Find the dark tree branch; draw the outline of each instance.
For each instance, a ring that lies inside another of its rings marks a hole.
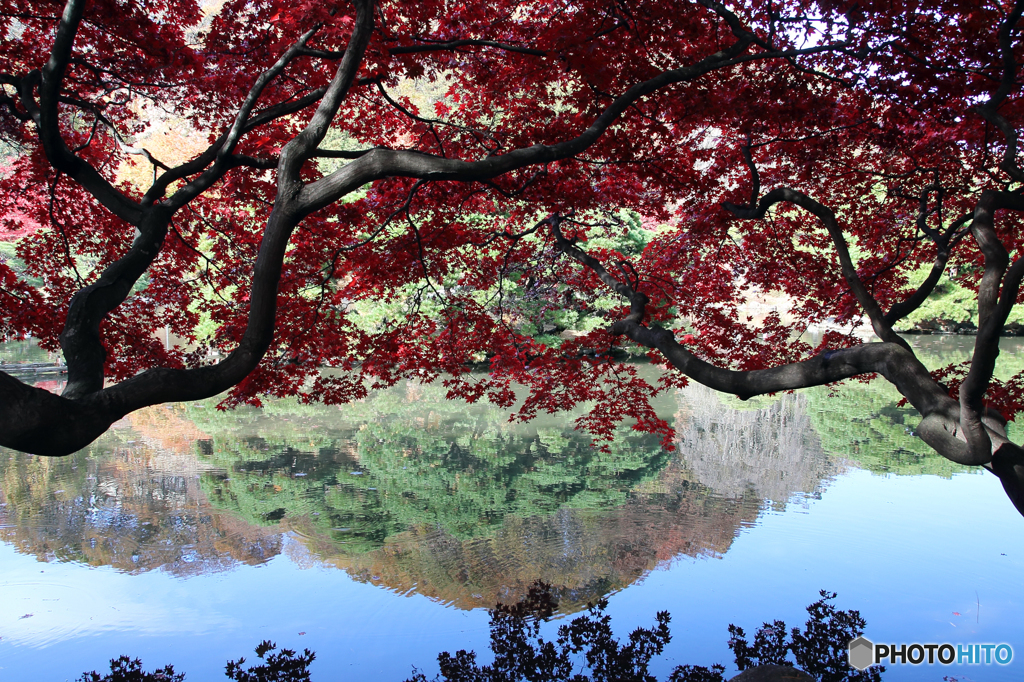
[[[278,287],[285,252],[290,235],[301,219],[294,206],[294,198],[301,181],[298,176],[302,163],[313,155],[353,81],[372,31],[372,2],[359,2],[355,29],[345,55],[312,120],[283,150],[278,165],[278,196],[267,223],[254,267],[247,325],[237,348],[222,361],[212,366],[181,370],[163,368],[150,370],[89,396],[89,401],[101,404],[113,413],[122,415],[152,404],[202,399],[222,392],[241,382],[258,364],[270,346],[274,334]],[[230,134],[218,153],[224,166],[237,156],[226,156],[226,150],[233,146]],[[164,233],[170,220],[170,207],[164,206],[162,211],[153,210],[155,215],[166,216]],[[244,129],[244,118],[240,113],[232,130],[240,132]],[[309,39],[313,32],[308,32],[297,45]],[[298,50],[288,50],[293,58]],[[254,104],[255,96],[247,100]]]
[[[160,252],[171,216],[170,212],[155,206],[144,213],[135,239],[127,254],[107,267],[96,281],[76,292],[71,301],[60,340],[68,370],[68,380],[62,395],[70,399],[78,398],[103,389],[105,354],[100,334],[100,325],[104,318],[127,298],[135,284]]]
[[[755,44],[767,50],[771,50],[774,48],[761,38],[747,29],[737,15],[729,10],[721,3],[716,0],[698,0],[698,2],[718,15],[728,26],[733,35],[741,41],[751,44]]]
[[[230,168],[239,167],[248,167],[263,170],[270,170],[276,168],[279,162],[278,157],[260,158],[242,154],[235,154],[227,159],[226,164]]]
[[[1002,74],[999,86],[986,102],[980,105],[976,109],[980,115],[1000,130],[1006,142],[1006,146],[999,168],[1018,183],[1024,182],[1024,172],[1017,163],[1018,143],[1018,135],[1016,129],[1005,117],[998,113],[999,108],[1010,94],[1017,88],[1016,78],[1018,68],[1013,46],[1014,33],[1024,11],[1024,0],[1017,0],[1013,8],[1001,24],[998,33],[998,41],[1002,65]]]
[[[981,422],[984,411],[984,395],[990,384],[999,352],[999,340],[1003,327],[1016,299],[1024,272],[1024,261],[1019,260],[1009,267],[1009,256],[995,232],[994,225],[995,211],[1004,209],[1024,212],[1024,197],[1014,193],[985,190],[976,205],[971,231],[984,256],[985,267],[978,293],[979,326],[969,371],[960,388],[961,421],[969,446],[976,452],[986,452],[992,449],[990,435]]]
[[[727,203],[723,207],[739,218],[748,219],[763,219],[768,210],[777,203],[785,202],[794,204],[814,215],[822,222],[829,234],[838,255],[843,276],[852,292],[871,322],[876,335],[885,342],[896,344],[911,352],[909,344],[893,331],[891,324],[887,323],[879,304],[866,288],[857,273],[845,237],[834,212],[829,208],[798,191],[783,187],[774,189],[762,198],[756,208],[746,208]]]
[[[743,156],[751,175],[751,198],[749,204],[749,208],[753,209],[757,206],[760,196],[760,177],[753,159],[751,149],[751,137],[748,135],[746,140],[741,149]]]
[[[36,124],[40,140],[48,159],[54,168],[67,175],[84,187],[105,207],[120,218],[133,225],[138,225],[142,214],[140,206],[111,185],[92,165],[75,155],[67,146],[60,131],[59,105],[64,76],[68,66],[76,34],[82,18],[85,0],[68,0],[58,27],[50,57],[36,79],[31,74],[22,80],[21,100]],[[32,90],[38,83],[39,99],[38,105],[34,104]]]
[[[620,281],[608,272],[601,262],[580,249],[570,240],[565,237],[561,230],[561,224],[568,216],[561,216],[554,214],[543,221],[550,225],[551,232],[558,249],[594,272],[604,284],[630,302],[630,314],[623,320],[615,323],[612,327],[612,333],[621,334],[620,326],[631,322],[639,324],[645,316],[648,297],[627,284]]]
[[[446,157],[443,141],[437,132],[435,126],[443,126],[457,129],[472,134],[483,147],[490,153],[501,147],[501,143],[487,130],[478,129],[447,121],[419,116],[408,109],[392,98],[381,83],[377,83],[378,90],[388,103],[407,117],[428,126],[441,152],[442,156]],[[482,142],[482,137],[488,137],[495,143],[495,149],[487,148]]]
[[[307,214],[325,207],[359,186],[388,176],[399,176],[433,180],[483,181],[529,165],[546,163],[574,157],[595,143],[606,130],[635,102],[659,90],[674,84],[692,81],[713,71],[746,62],[782,57],[792,53],[809,54],[831,49],[836,46],[819,46],[805,50],[743,54],[757,39],[750,33],[729,47],[706,57],[694,65],[666,71],[651,79],[634,85],[612,102],[587,129],[574,138],[549,145],[540,144],[475,161],[451,159],[415,152],[395,150],[374,150],[331,174],[303,188],[298,201],[302,211]]]
[[[302,47],[299,51],[300,55],[313,57],[328,60],[335,60],[343,56],[343,52],[323,50],[306,47]]]
[[[962,420],[961,408],[931,376],[927,369],[905,345],[884,341],[824,352],[810,359],[764,370],[736,371],[717,367],[699,358],[676,340],[672,331],[642,324],[648,297],[611,276],[597,259],[580,250],[560,232],[560,216],[552,216],[543,221],[551,226],[552,233],[560,250],[595,273],[607,286],[627,299],[631,306],[631,314],[609,326],[609,333],[624,336],[643,346],[660,351],[675,369],[704,385],[717,391],[734,394],[743,399],[765,394],[827,384],[853,377],[876,373],[890,381],[923,417],[917,433],[935,450],[952,461],[967,465],[983,465],[992,461],[994,450],[1012,445],[1005,437],[1004,419],[983,410],[979,422],[991,440],[992,450],[980,451],[969,446],[960,424]],[[1000,476],[1012,499],[1024,498],[1024,473],[1018,478],[1014,467],[1005,467],[1009,473]],[[1024,278],[1024,263],[1016,276]]]
[[[25,122],[32,120],[32,115],[26,110],[19,109],[17,100],[9,95],[5,89],[0,87],[0,108],[5,109],[13,116],[19,120]],[[22,89],[22,79],[17,78],[9,74],[0,73],[0,86],[4,85],[10,86],[16,93],[20,93]]]
[[[21,99],[36,124],[45,153],[55,169],[68,175],[82,186],[115,215],[140,228],[140,233],[128,254],[110,266],[96,282],[76,293],[71,302],[61,339],[69,373],[65,394],[69,399],[102,389],[105,354],[99,335],[99,325],[103,318],[124,300],[134,283],[156,256],[163,237],[158,228],[150,235],[144,228],[146,215],[140,206],[117,190],[90,165],[69,150],[60,132],[58,107],[63,81],[84,7],[84,0],[68,0],[57,31],[50,57],[41,72],[34,72],[22,80]],[[35,103],[31,93],[38,82],[39,104]]]
[[[358,150],[333,150],[317,148],[313,156],[316,158],[336,158],[352,160],[357,159],[372,151],[372,149]]]
[[[893,305],[883,318],[885,323],[891,327],[918,309],[927,299],[931,294],[944,273],[949,256],[949,250],[938,250],[932,268],[925,280],[908,298]]]
[[[233,124],[225,134],[222,143],[219,139],[206,153],[212,152],[213,164],[196,178],[177,191],[171,198],[164,202],[169,209],[176,210],[206,190],[221,178],[231,165],[229,160],[242,135],[247,131],[250,122],[249,117],[265,88],[282,73],[289,63],[299,56],[306,43],[320,29],[318,25],[302,34],[298,40],[288,48],[272,66],[257,77],[246,98],[237,112]]]
[[[197,157],[159,176],[143,198],[142,205],[149,206],[161,198],[173,182],[201,172],[212,163],[227,140],[228,131],[224,131],[213,144]],[[247,133],[274,120],[293,114],[319,102],[327,88],[318,88],[295,100],[281,103],[268,107],[251,116],[242,133]],[[177,209],[177,201],[171,196],[168,206]]]
[[[981,195],[975,209],[971,226],[971,231],[984,257],[984,271],[979,287],[978,297],[979,315],[979,328],[983,326],[991,316],[998,300],[1000,284],[1009,262],[1009,255],[994,230],[994,222],[995,212],[1002,208],[1011,208],[1019,211],[1024,209],[1024,198],[1014,194],[986,190]]]
[[[927,226],[927,218],[938,211],[941,221],[941,190],[936,208],[928,209],[927,199],[931,192],[939,189],[939,185],[929,185],[922,190],[917,221],[917,227],[936,244],[937,252],[932,268],[924,281],[913,294],[903,301],[894,304],[884,318],[885,322],[891,326],[915,311],[924,303],[934,290],[944,273],[951,252],[966,232],[958,232],[958,228],[972,220],[970,214],[963,216],[949,225],[945,230],[933,230]]]
[[[489,40],[479,39],[459,39],[448,41],[426,41],[421,45],[400,46],[387,48],[389,54],[394,55],[410,54],[437,51],[447,51],[469,46],[482,47],[489,47],[505,51],[543,57],[547,55],[546,51]]]
[[[75,451],[101,435],[116,419],[100,406],[89,405],[55,395],[46,390],[29,386],[0,370],[0,400],[4,413],[0,423],[0,443],[25,452],[49,456],[62,456]]]
[[[311,158],[326,135],[329,126],[356,79],[356,75],[373,31],[373,0],[356,0],[357,17],[351,38],[331,83],[324,94],[309,124],[282,149],[281,179],[292,185],[300,184],[298,176],[302,163]]]
[[[200,157],[206,166],[212,161],[213,165],[195,180],[176,192],[173,198],[161,205],[153,203],[150,195],[134,224],[139,230],[127,254],[107,267],[97,281],[81,289],[73,296],[60,340],[68,368],[68,380],[62,396],[74,400],[103,389],[104,367],[106,355],[99,332],[102,320],[126,299],[134,285],[159,254],[174,211],[207,188],[233,166],[253,164],[266,167],[257,160],[230,154],[241,135],[245,132],[249,114],[263,90],[297,54],[298,47],[311,37],[315,29],[311,29],[268,70],[259,77],[236,116],[234,123],[220,141],[207,150],[211,158]],[[71,37],[55,43],[54,54],[66,58],[70,53]],[[95,195],[93,186],[74,179]],[[69,0],[69,9],[77,0]],[[81,10],[79,6],[77,16],[80,21]]]
[[[943,187],[936,183],[932,183],[923,188],[919,200],[919,204],[918,215],[916,221],[916,225],[919,230],[930,237],[933,241],[938,242],[941,238],[939,231],[931,229],[928,225],[928,219],[937,212],[941,215],[942,202],[945,192]],[[928,201],[930,196],[933,191],[937,193],[936,205],[932,208],[928,208]]]

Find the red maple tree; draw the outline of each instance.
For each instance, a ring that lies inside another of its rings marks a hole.
[[[17,243],[22,268],[0,263],[0,334],[4,340],[30,334],[68,361],[68,385],[59,397],[0,373],[0,444],[41,455],[63,455],[82,447],[127,413],[155,403],[201,399],[229,391],[225,406],[274,394],[341,403],[405,377],[444,380],[452,397],[514,403],[514,383],[529,387],[521,417],[595,401],[581,424],[602,437],[623,417],[650,431],[668,430],[649,407],[649,397],[688,378],[743,398],[876,374],[893,383],[923,417],[917,432],[935,451],[956,462],[990,468],[1023,513],[1024,450],[1007,440],[1004,421],[1019,408],[1019,382],[993,383],[999,337],[1020,291],[1024,172],[1018,162],[1020,20],[1024,2],[792,0],[559,0],[464,2],[197,0],[1,0],[0,131],[14,168],[0,180],[5,230],[30,221],[45,226]],[[950,386],[940,383],[894,330],[948,275],[978,292],[979,328],[973,360]],[[527,333],[523,321],[560,308],[604,323],[586,335],[546,343]],[[783,292],[793,303],[794,323],[773,315],[753,326],[741,311],[750,290]],[[628,341],[675,371],[653,386],[609,352]],[[870,321],[878,342],[830,332],[816,348],[799,339],[809,324]],[[630,251],[631,215],[661,227]],[[187,151],[168,155],[146,141],[173,130]],[[931,272],[917,288],[907,278],[924,266]],[[485,359],[491,371],[483,377],[468,370]],[[178,345],[163,344],[158,329],[182,339]]]

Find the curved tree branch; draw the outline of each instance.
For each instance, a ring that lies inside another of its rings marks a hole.
[[[289,47],[271,67],[259,75],[236,114],[234,121],[221,142],[214,145],[216,149],[213,153],[213,165],[180,189],[169,199],[164,202],[167,207],[174,210],[184,205],[203,192],[219,180],[230,167],[230,159],[241,137],[248,130],[249,116],[266,87],[281,74],[291,61],[298,57],[308,41],[320,29],[318,25],[302,34],[298,40]]]
[[[136,283],[160,252],[172,214],[161,207],[152,207],[143,214],[134,242],[125,255],[107,267],[96,281],[76,292],[71,301],[60,340],[68,370],[68,377],[63,396],[70,399],[81,397],[102,389],[104,381],[104,368],[106,357],[100,334],[100,326],[104,318],[127,298]]]
[[[546,56],[548,52],[541,50],[484,39],[458,39],[447,41],[428,41],[421,45],[415,45],[399,46],[387,48],[388,54],[395,55],[411,54],[438,51],[444,51],[455,50],[461,47],[489,47],[508,52],[518,53],[536,56]]]
[[[433,180],[451,180],[474,181],[486,180],[526,166],[552,162],[574,157],[595,143],[601,136],[633,103],[654,92],[674,84],[695,80],[712,71],[748,61],[779,57],[783,53],[767,52],[750,55],[742,55],[754,41],[753,36],[738,40],[732,45],[701,60],[694,65],[666,71],[648,80],[634,85],[612,102],[589,127],[573,138],[550,145],[539,144],[474,161],[439,157],[418,152],[395,150],[374,150],[331,174],[304,187],[299,195],[297,205],[304,215],[321,209],[358,187],[381,178],[396,176]]]
[[[834,212],[829,208],[800,192],[789,188],[782,187],[774,189],[764,196],[755,208],[746,208],[727,203],[723,206],[738,218],[751,219],[763,219],[769,209],[777,203],[784,202],[792,203],[815,215],[824,225],[830,236],[840,261],[842,274],[852,292],[871,322],[876,335],[885,342],[899,345],[912,354],[908,343],[895,333],[891,325],[887,322],[878,302],[868,291],[859,277],[851,257],[845,237]]]
[[[984,412],[984,395],[991,381],[999,351],[999,340],[1003,327],[1015,301],[1024,271],[1024,264],[1019,260],[1007,271],[1010,256],[994,231],[995,211],[1002,209],[1024,211],[1024,197],[1014,193],[985,190],[976,205],[971,231],[984,257],[984,271],[978,292],[979,326],[969,372],[960,388],[961,420],[968,442],[973,450],[984,453],[992,449],[988,432],[982,425],[981,417]]]
[[[315,154],[316,148],[354,79],[372,30],[372,3],[357,3],[358,12],[355,29],[345,55],[312,120],[282,151],[278,169],[278,195],[262,238],[254,269],[250,293],[248,322],[238,347],[223,360],[212,366],[181,370],[164,368],[149,370],[130,379],[87,396],[87,403],[100,405],[112,414],[120,415],[160,402],[196,400],[216,395],[241,382],[259,363],[273,339],[278,288],[285,251],[291,234],[302,218],[294,206],[299,170],[303,162]],[[170,219],[171,207],[157,205],[153,212]],[[230,137],[221,149],[221,155],[232,144]],[[224,157],[224,165],[231,160],[237,157]],[[235,127],[241,131],[244,123]]]
[[[112,186],[92,165],[75,155],[67,146],[60,131],[59,106],[64,77],[70,60],[74,42],[84,9],[85,0],[68,0],[59,24],[50,57],[40,72],[38,83],[39,97],[38,106],[32,106],[32,84],[35,79],[28,77],[22,79],[21,99],[35,121],[41,143],[48,159],[54,168],[72,178],[86,189],[105,207],[117,216],[130,224],[137,226],[142,216],[141,206]]]
[[[142,201],[142,206],[149,206],[161,198],[173,182],[201,172],[214,161],[220,150],[227,141],[229,131],[225,131],[205,150],[197,157],[174,168],[159,176],[147,192]],[[251,116],[243,128],[243,135],[274,120],[296,113],[318,102],[326,91],[325,87],[313,90],[299,98],[268,107]],[[172,196],[169,204],[173,209],[178,204]]]
[[[46,390],[29,386],[4,372],[0,372],[0,405],[3,405],[4,418],[0,420],[0,442],[5,446],[35,454],[50,456],[62,456],[79,449],[104,433],[117,418],[101,406],[88,405],[53,394]]]
[[[999,86],[986,102],[980,105],[976,109],[980,115],[995,126],[1003,134],[1006,144],[999,168],[1006,173],[1016,182],[1020,183],[1024,182],[1024,172],[1017,163],[1018,145],[1019,140],[1017,130],[1005,117],[998,113],[998,109],[1017,86],[1016,79],[1018,67],[1014,53],[1013,40],[1017,25],[1024,13],[1024,0],[1017,0],[1012,9],[1001,24],[998,33],[998,42],[1003,68]]]
[[[141,213],[136,223],[138,231],[135,241],[127,254],[106,268],[97,281],[79,291],[73,296],[60,342],[68,365],[68,380],[63,396],[73,400],[100,391],[103,386],[103,371],[106,355],[100,336],[100,325],[103,319],[126,299],[134,285],[160,252],[173,213],[222,177],[230,169],[241,165],[268,168],[267,162],[231,153],[244,133],[273,116],[283,115],[297,106],[307,106],[316,100],[308,95],[294,103],[273,107],[250,120],[250,114],[266,86],[279,75],[316,31],[316,26],[305,33],[266,71],[260,74],[237,113],[231,128],[200,157],[169,172],[157,180],[145,197]],[[154,203],[174,178],[200,171],[213,163],[197,178],[180,189],[168,200],[159,204]],[[61,43],[63,52],[54,47],[55,54],[70,55],[70,39]],[[277,280],[274,276],[273,287],[276,292]],[[92,193],[92,186],[82,185]],[[82,11],[78,6],[78,21]],[[70,8],[75,0],[69,0]]]
[[[931,270],[922,284],[905,300],[895,303],[885,315],[883,319],[886,325],[892,327],[898,322],[917,310],[928,298],[931,294],[943,275],[949,258],[949,251],[940,249],[936,254]]]
[[[936,230],[928,228],[926,221],[929,216],[941,209],[941,191],[938,205],[932,209],[927,209],[927,198],[931,191],[938,189],[938,185],[929,185],[921,192],[917,223],[919,229],[935,243],[937,250],[932,268],[924,281],[907,299],[894,304],[884,318],[885,322],[892,326],[918,309],[932,293],[943,275],[951,252],[967,232],[959,229],[972,220],[972,213],[962,216],[948,225],[944,230],[941,226]]]
[[[643,346],[660,351],[675,369],[705,386],[746,399],[759,395],[826,384],[861,375],[877,373],[889,380],[923,417],[917,432],[926,443],[947,459],[965,465],[988,465],[992,460],[994,450],[1012,445],[1006,438],[1003,420],[997,415],[983,411],[980,423],[990,439],[992,450],[980,451],[970,446],[960,425],[962,419],[961,408],[931,376],[927,369],[904,344],[885,342],[868,343],[848,348],[827,351],[806,360],[763,370],[738,371],[718,367],[701,359],[675,340],[674,334],[667,329],[642,324],[648,297],[611,276],[600,261],[579,249],[559,231],[560,217],[552,216],[544,221],[550,224],[559,249],[593,271],[610,288],[630,301],[631,311],[627,317],[612,324],[608,330],[611,334],[622,335]],[[1007,490],[1024,496],[1024,474],[1018,479],[1012,471],[1002,478]],[[1024,278],[1024,263],[1017,274]]]

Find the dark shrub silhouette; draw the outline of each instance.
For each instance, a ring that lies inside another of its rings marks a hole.
[[[226,665],[226,676],[235,682],[310,682],[308,667],[315,658],[315,653],[306,648],[300,656],[293,650],[284,648],[278,653],[273,653],[277,645],[265,639],[255,649],[258,658],[266,662],[251,667],[247,670],[242,668],[246,659],[240,658],[236,661],[229,661]]]
[[[491,665],[479,666],[473,651],[443,652],[438,657],[440,673],[432,682],[613,682],[657,682],[648,667],[651,659],[660,654],[671,640],[668,611],[658,612],[653,628],[636,628],[623,646],[612,635],[606,600],[601,600],[582,615],[559,627],[555,641],[546,641],[540,634],[540,624],[551,616],[558,604],[548,584],[534,583],[525,599],[511,607],[501,604],[491,611],[490,646],[496,658]],[[794,627],[788,634],[784,621],[763,624],[755,634],[753,644],[746,642],[744,629],[731,624],[729,646],[741,671],[758,665],[796,665],[822,682],[880,682],[883,666],[857,672],[847,664],[847,643],[862,634],[866,623],[857,611],[838,611],[831,602],[837,594],[820,591],[821,598],[806,608],[810,616],[803,630]],[[725,668],[684,665],[674,669],[666,682],[724,682]],[[416,670],[406,682],[431,682]]]
[[[606,614],[607,600],[603,599],[590,606],[584,614],[559,627],[554,641],[547,641],[540,635],[541,625],[553,615],[558,604],[550,585],[537,581],[522,600],[512,605],[499,604],[490,611],[490,647],[495,656],[493,664],[479,666],[474,651],[442,652],[438,657],[440,672],[433,682],[658,682],[649,670],[649,663],[671,640],[668,611],[658,612],[652,628],[636,628],[623,645],[613,636],[610,616]],[[820,682],[880,682],[884,667],[877,666],[858,672],[847,664],[847,643],[862,634],[866,623],[857,610],[838,611],[832,603],[837,594],[820,591],[821,598],[807,607],[809,617],[803,630],[795,627],[788,631],[783,621],[762,624],[750,644],[742,627],[729,625],[729,646],[741,671],[760,665],[798,666]],[[261,663],[246,669],[244,657],[226,664],[226,676],[234,682],[309,682],[314,653],[306,648],[301,655],[290,649],[276,650],[275,643],[264,641],[254,649]],[[111,674],[84,673],[77,682],[182,682],[186,676],[169,665],[150,673],[143,670],[140,660],[122,656],[111,661]],[[709,667],[682,665],[673,670],[665,682],[724,682],[725,667],[717,664]],[[432,682],[416,668],[407,682]]]
[[[140,658],[132,659],[123,655],[110,661],[110,673],[101,677],[96,671],[83,673],[77,682],[182,682],[185,677],[184,673],[175,673],[173,666],[168,665],[163,668],[150,673],[143,670]]]

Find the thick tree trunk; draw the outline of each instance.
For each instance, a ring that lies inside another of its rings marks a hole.
[[[108,429],[111,424],[124,415],[109,411],[109,406],[60,397],[45,390],[29,386],[0,371],[0,403],[3,407],[3,413],[0,417],[0,445],[35,454],[47,456],[64,456],[85,447]]]

